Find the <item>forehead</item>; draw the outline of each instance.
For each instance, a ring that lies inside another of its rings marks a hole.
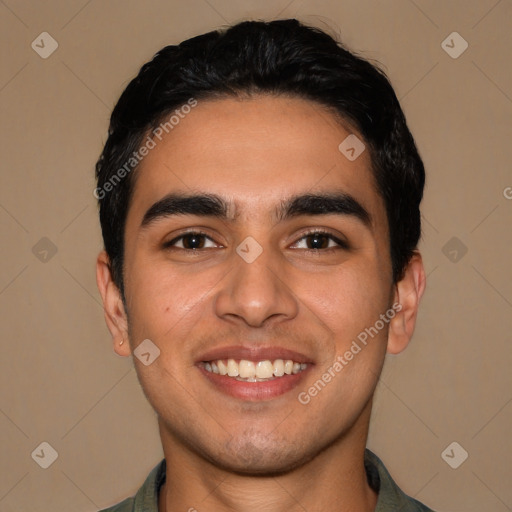
[[[162,139],[154,138],[155,146],[143,160],[135,172],[134,189],[126,226],[142,218],[147,208],[167,194],[177,192],[188,194],[211,193],[225,198],[236,211],[229,212],[234,216],[243,218],[244,212],[251,218],[274,210],[279,201],[298,194],[337,191],[342,191],[355,197],[370,211],[382,213],[384,206],[376,190],[368,151],[364,150],[355,160],[349,159],[339,147],[346,139],[353,143],[354,134],[348,125],[344,127],[327,109],[311,101],[296,98],[267,96],[256,96],[249,99],[221,99],[201,101],[187,114],[182,117]]]

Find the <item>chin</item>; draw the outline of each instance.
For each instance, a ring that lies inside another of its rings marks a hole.
[[[274,476],[287,473],[306,463],[314,457],[314,453],[310,454],[302,453],[297,450],[297,445],[289,445],[289,440],[279,442],[274,440],[270,446],[267,440],[264,446],[259,446],[253,441],[247,441],[233,440],[225,446],[225,450],[216,459],[211,461],[219,467],[230,472],[248,476],[252,475],[257,476]]]

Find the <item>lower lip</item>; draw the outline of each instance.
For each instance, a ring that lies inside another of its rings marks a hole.
[[[200,366],[197,366],[204,376],[222,392],[233,397],[248,401],[263,401],[273,399],[286,393],[297,387],[311,367],[309,364],[308,367],[296,374],[286,375],[266,381],[254,382],[247,382],[238,380],[228,376],[224,376],[210,372]]]

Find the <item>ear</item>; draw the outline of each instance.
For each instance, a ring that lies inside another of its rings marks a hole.
[[[96,275],[97,285],[102,298],[106,323],[112,337],[115,352],[121,356],[129,356],[131,353],[128,335],[128,326],[127,317],[119,289],[115,284],[112,279],[109,256],[103,250],[98,256],[96,264]]]
[[[387,353],[392,354],[397,354],[403,351],[407,346],[411,338],[414,331],[420,300],[424,292],[426,284],[426,277],[421,255],[418,251],[415,251],[405,270],[404,276],[395,286],[394,301],[396,314],[390,322],[389,327],[388,336]]]

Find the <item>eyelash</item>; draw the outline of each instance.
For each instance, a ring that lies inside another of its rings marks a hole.
[[[345,241],[341,240],[328,231],[321,229],[312,229],[302,234],[300,238],[294,243],[294,245],[311,235],[323,235],[336,243],[339,247],[333,247],[322,249],[302,249],[310,253],[317,253],[320,251],[325,253],[335,251],[339,249],[350,250],[349,244]],[[195,235],[198,236],[203,236],[214,243],[214,240],[205,233],[201,231],[188,231],[175,238],[168,242],[164,243],[163,248],[166,249],[173,249],[175,244],[187,236]],[[177,248],[189,252],[196,252],[202,249]]]
[[[177,237],[169,241],[164,243],[163,248],[166,249],[173,249],[173,246],[176,242],[181,240],[187,236],[195,235],[196,236],[203,236],[209,240],[213,242],[213,239],[203,232],[199,230],[200,231],[188,231],[183,233]],[[184,250],[190,252],[197,252],[199,249],[193,249],[179,248],[180,250]]]
[[[330,232],[326,230],[317,228],[309,230],[302,234],[300,238],[293,244],[295,244],[307,237],[313,235],[323,235],[334,242],[339,246],[322,249],[304,249],[309,253],[317,253],[320,251],[324,253],[331,252],[341,249],[348,250],[350,247],[346,241],[342,240],[335,236]]]

